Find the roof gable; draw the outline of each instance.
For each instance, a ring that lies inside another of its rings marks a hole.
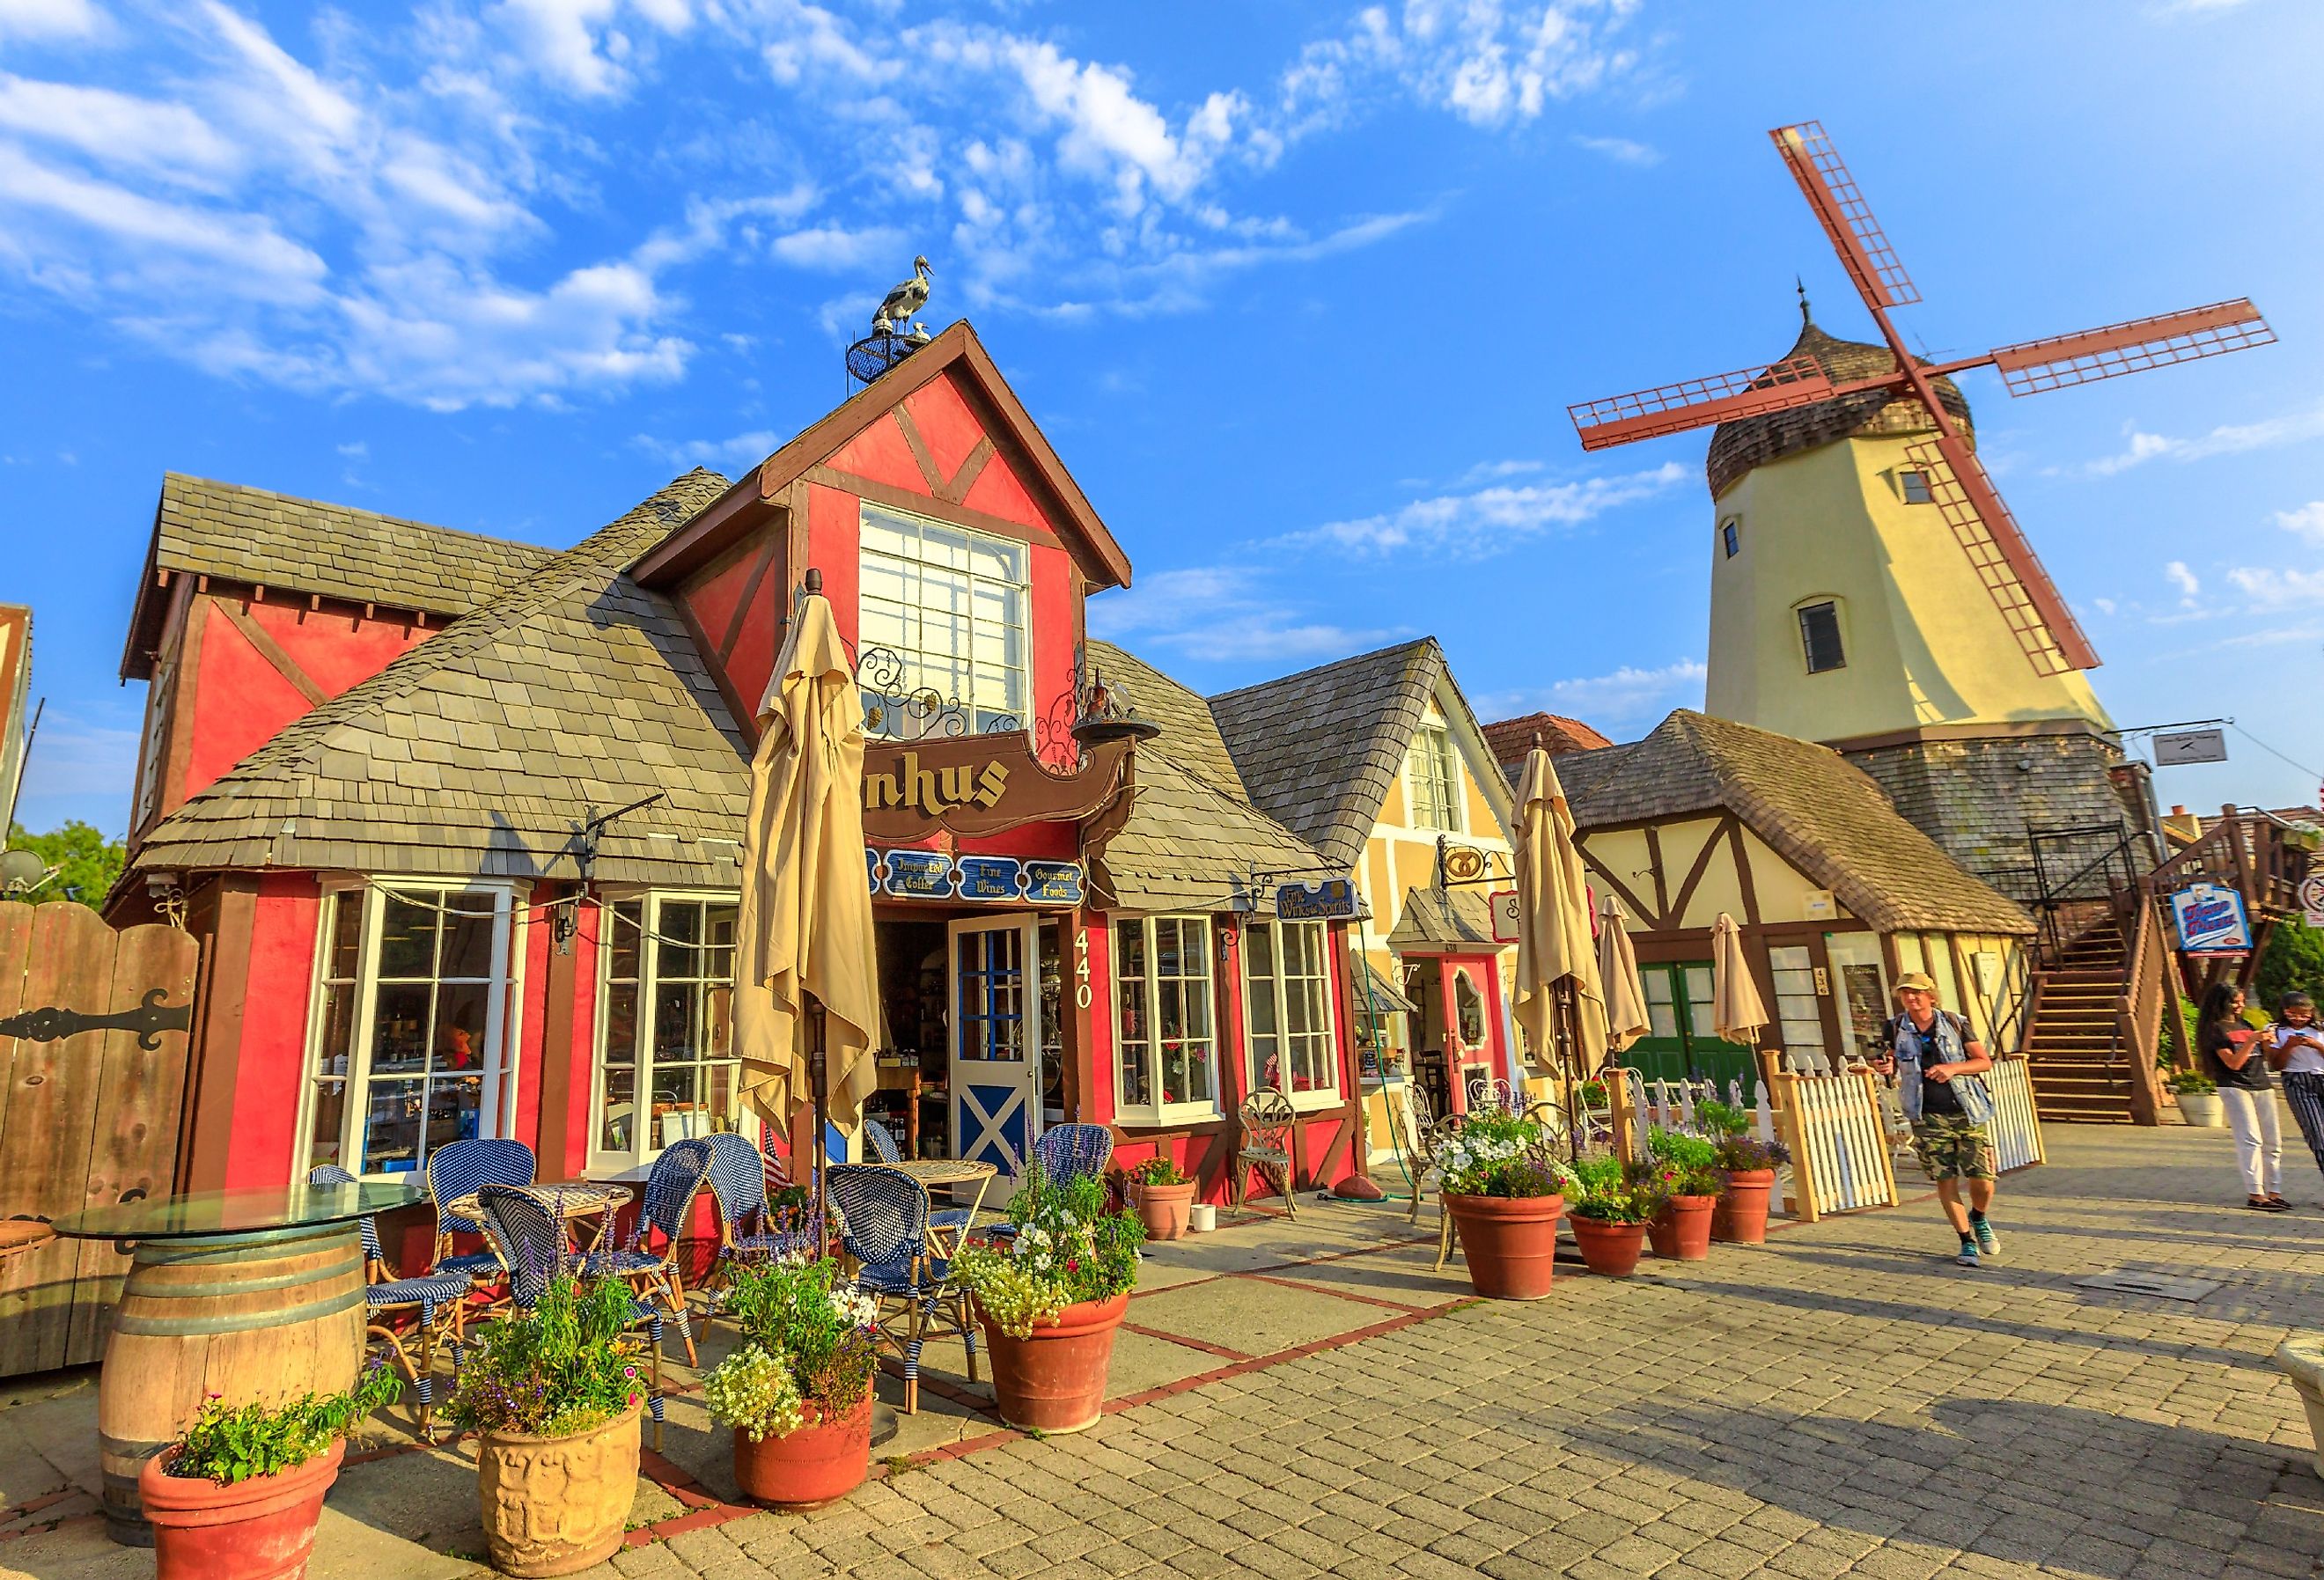
[[[1249,800],[1248,793],[1210,707],[1202,697],[1117,645],[1093,639],[1084,645],[1089,669],[1126,698],[1132,711],[1161,726],[1161,734],[1143,749],[1148,753],[1160,751],[1213,789],[1240,800]]]

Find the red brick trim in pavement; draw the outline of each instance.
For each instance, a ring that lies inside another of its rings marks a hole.
[[[1232,1362],[1244,1362],[1254,1358],[1250,1354],[1214,1344],[1204,1340],[1130,1323],[1125,1320],[1120,1325],[1122,1329],[1143,1336],[1167,1342]]]
[[[1245,1275],[1256,1280],[1306,1293],[1322,1293],[1347,1300],[1404,1312],[1418,1312],[1432,1309],[1426,1307],[1358,1293],[1317,1283],[1254,1272]]]

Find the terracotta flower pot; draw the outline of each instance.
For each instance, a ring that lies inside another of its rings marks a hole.
[[[327,1451],[288,1470],[223,1486],[204,1477],[180,1477],[166,1474],[166,1464],[177,1455],[174,1446],[147,1459],[140,1472],[137,1490],[154,1536],[158,1580],[300,1580],[306,1573],[326,1492],[335,1481],[344,1453],[344,1441],[335,1441]]]
[[[790,1512],[811,1510],[834,1501],[862,1483],[867,1476],[873,1401],[870,1388],[853,1409],[834,1418],[809,1402],[803,1424],[789,1433],[757,1440],[738,1430],[732,1436],[734,1478],[743,1494],[755,1502]]]
[[[1706,1260],[1709,1253],[1712,1215],[1718,1197],[1710,1196],[1674,1196],[1649,1224],[1649,1240],[1657,1257],[1682,1260]]]
[[[1037,1326],[1022,1340],[1007,1335],[980,1311],[991,1367],[996,1405],[1003,1420],[1012,1427],[1052,1435],[1083,1430],[1095,1424],[1102,1413],[1115,1335],[1127,1309],[1128,1291],[1104,1300],[1080,1303],[1065,1308],[1055,1326]]]
[[[1726,1189],[1718,1199],[1712,1216],[1711,1237],[1717,1241],[1757,1244],[1765,1242],[1775,1170],[1771,1169],[1735,1170],[1725,1173]]]
[[[478,1437],[481,1518],[492,1566],[503,1574],[526,1577],[563,1575],[604,1561],[621,1547],[635,1490],[641,1451],[640,1418],[645,1407],[641,1400],[613,1419],[584,1432],[559,1437],[488,1432]]]
[[[1592,1274],[1618,1278],[1632,1276],[1645,1249],[1647,1228],[1646,1223],[1600,1220],[1577,1214],[1569,1219],[1583,1259]]]
[[[1139,1216],[1149,1240],[1173,1241],[1185,1234],[1196,1185],[1192,1180],[1171,1186],[1139,1181],[1132,1183],[1131,1196]]]
[[[2224,1102],[2216,1092],[2207,1093],[2188,1092],[2177,1094],[2178,1103],[2187,1125],[2202,1128],[2222,1128],[2225,1123]]]
[[[1474,1290],[1486,1298],[1526,1300],[1543,1298],[1551,1292],[1558,1222],[1563,1212],[1563,1196],[1507,1198],[1448,1193],[1442,1198],[1452,1217]]]

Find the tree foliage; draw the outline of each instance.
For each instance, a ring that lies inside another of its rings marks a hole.
[[[2284,993],[2296,989],[2307,992],[2324,1003],[2324,929],[2308,928],[2295,917],[2287,916],[2274,925],[2255,978],[2255,998],[2272,1012]]]
[[[49,833],[32,835],[20,825],[11,825],[7,847],[27,849],[57,871],[56,875],[26,898],[34,903],[67,899],[95,908],[101,905],[125,863],[125,841],[106,838],[99,829],[77,818]]]

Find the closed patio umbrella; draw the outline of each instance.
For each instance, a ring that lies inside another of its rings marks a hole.
[[[1633,947],[1625,925],[1626,916],[1618,899],[1609,892],[1600,902],[1598,936],[1599,959],[1608,1021],[1609,1050],[1619,1053],[1651,1030]]]
[[[854,674],[816,571],[812,570],[761,707],[750,808],[743,837],[734,1019],[743,1104],[787,1132],[796,1105],[811,1095],[817,1103],[816,1152],[820,1166],[826,1119],[853,1126],[878,1080],[872,1049],[879,1024],[875,946],[865,864],[862,816],[863,709]],[[814,1055],[824,1052],[824,1079],[816,1080]]]
[[[1574,822],[1548,752],[1536,744],[1527,756],[1520,781],[1514,856],[1519,929],[1514,1012],[1537,1057],[1554,1063],[1554,985],[1564,981],[1572,995],[1570,1071],[1577,1079],[1594,1072],[1605,1058],[1608,1038],[1607,1012],[1582,859],[1574,843]]]
[[[1713,930],[1713,1020],[1715,1035],[1722,1040],[1754,1048],[1768,1018],[1744,956],[1738,927],[1731,916],[1721,911],[1715,920]]]

